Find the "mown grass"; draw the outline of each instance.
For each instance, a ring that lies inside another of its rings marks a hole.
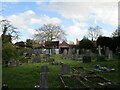
[[[8,84],[9,88],[34,88],[35,85],[39,85],[40,81],[40,67],[46,65],[48,66],[49,70],[49,78],[48,80],[49,88],[63,88],[63,86],[60,80],[59,74],[61,73],[61,65],[53,65],[50,63],[45,62],[41,63],[32,63],[30,59],[29,63],[25,63],[20,66],[14,67],[3,67],[2,70],[2,83]],[[117,60],[111,60],[104,62],[96,62],[96,60],[92,60],[92,62],[90,63],[82,63],[82,61],[80,60],[75,60],[63,59],[59,58],[62,56],[60,55],[52,55],[53,58],[55,58],[55,61],[60,61],[66,63],[64,64],[69,64],[71,66],[80,66],[87,67],[91,66],[98,65],[104,66],[108,68],[113,68],[116,70],[112,72],[100,73],[98,73],[98,74],[107,78],[108,79],[112,80],[114,82],[120,83],[119,80],[119,74],[120,68],[119,70],[120,62],[120,61],[116,59]],[[45,60],[43,59],[42,59],[43,61]]]

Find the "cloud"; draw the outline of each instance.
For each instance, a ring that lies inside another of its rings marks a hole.
[[[81,29],[82,26],[80,26],[74,23],[75,24],[66,28],[65,29],[66,34],[67,32],[67,37],[70,41],[71,40],[75,42],[76,38],[82,39],[83,36],[86,36],[88,30],[86,29]]]
[[[18,27],[18,28],[20,32],[26,30],[26,32],[30,34],[31,37],[34,33],[34,29],[38,29],[36,28],[33,29],[34,25],[37,25],[35,24],[40,25],[51,23],[58,24],[62,22],[59,18],[55,17],[52,18],[46,15],[37,15],[34,11],[30,10],[29,10],[27,11],[26,11],[22,13],[21,13],[14,15],[16,14],[11,15],[6,18],[7,20],[11,21],[11,24],[16,27]],[[0,16],[1,21],[3,19],[5,18],[2,16]],[[40,28],[39,26],[38,28]]]
[[[35,15],[37,14],[33,11],[31,10],[27,10],[29,11],[26,11],[17,15],[12,15],[6,18],[10,21],[11,21],[11,22],[14,26],[26,29],[31,27],[32,25],[37,24],[42,24],[40,25],[51,23],[56,23],[54,24],[58,23],[56,24],[63,22],[58,18],[56,17],[52,18],[46,15]]]
[[[5,0],[2,2],[19,2],[21,0]]]
[[[85,20],[94,19],[102,21],[103,23],[111,25],[116,26],[118,22],[117,19],[118,21],[118,6],[117,4],[119,3],[111,2],[88,2],[90,3],[86,2],[76,2],[78,3],[74,2],[51,2],[49,5],[45,5],[42,7],[39,8],[43,10],[55,11],[61,14],[63,17],[73,19],[81,20]]]
[[[39,5],[43,4],[43,2],[41,1],[36,1],[36,4]]]

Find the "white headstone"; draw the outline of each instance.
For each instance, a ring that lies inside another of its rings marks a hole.
[[[111,50],[110,49],[108,56],[109,59],[112,59],[113,58],[113,54]]]
[[[98,52],[101,57],[101,49],[102,49],[99,44],[98,48]]]

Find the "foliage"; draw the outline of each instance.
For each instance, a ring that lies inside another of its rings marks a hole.
[[[21,41],[19,42],[17,42],[14,44],[20,47],[25,47],[25,42]]]
[[[34,34],[34,36],[35,40],[36,40],[41,43],[44,43],[46,41],[51,41],[57,39],[57,40],[61,40],[65,38],[65,32],[63,31],[61,26],[60,25],[50,24],[44,24],[43,27],[40,28],[36,30],[36,34]]]
[[[2,52],[3,63],[9,61],[10,60],[14,60],[16,56],[16,50],[12,44],[10,43],[5,43],[4,45],[3,43]]]
[[[97,46],[100,45],[101,47],[105,47],[103,46],[108,47],[115,52],[116,48],[119,47],[120,47],[120,36],[118,37],[111,37],[113,38],[107,37],[99,37],[97,40]]]
[[[97,46],[100,45],[101,47],[105,46],[110,48],[112,45],[112,38],[108,37],[99,37],[97,40]]]
[[[29,39],[27,39],[26,42],[26,47],[31,48],[33,47],[33,40]]]
[[[80,41],[79,46],[81,50],[81,48],[88,49],[92,49],[94,46],[92,41],[86,38],[84,38]]]
[[[6,20],[2,20],[1,19],[0,24],[2,31],[2,37],[1,35],[2,39],[2,42],[5,43],[6,43],[6,39],[5,41],[6,36],[5,35],[11,36],[11,40],[18,39],[18,33],[20,33],[16,30],[17,28],[13,26],[10,22],[11,21]]]
[[[63,88],[63,86],[60,80],[59,75],[61,72],[61,66],[59,65],[56,66],[46,62],[44,63],[32,63],[22,64],[21,66],[10,68],[12,67],[3,67],[3,76],[2,80],[3,80],[2,82],[6,84],[8,84],[9,88],[24,88],[28,89],[30,88],[34,88],[35,85],[39,85],[40,81],[40,67],[45,65],[49,67],[49,75],[48,80],[49,78],[48,82],[49,88]],[[93,60],[92,61],[91,63],[83,63],[80,61],[71,60],[67,59],[68,60],[60,59],[61,55],[55,55],[53,56],[57,62],[58,61],[64,62],[64,64],[69,64],[71,66],[76,66],[76,67],[78,66],[89,67],[97,65],[104,66],[111,69],[112,68],[113,68],[116,70],[112,72],[107,72],[105,73],[101,72],[97,73],[98,75],[103,76],[108,79],[113,81],[114,82],[119,82],[119,77],[118,70],[120,70],[119,66],[118,68],[118,63],[120,63],[120,62],[117,61],[119,60],[112,60],[105,62],[97,62]],[[71,84],[74,82],[70,82]]]
[[[89,27],[88,30],[88,36],[92,38],[93,39],[91,40],[96,39],[100,36],[102,36],[102,34],[101,27],[97,26],[95,27]]]

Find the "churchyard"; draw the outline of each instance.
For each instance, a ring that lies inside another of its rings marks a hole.
[[[23,57],[21,61],[14,61],[8,62],[8,65],[3,65],[2,70],[2,80],[3,88],[70,88],[68,89],[78,88],[118,88],[120,83],[119,78],[120,64],[119,57],[111,52],[111,51],[107,49],[105,52],[107,53],[103,56],[103,53],[101,53],[101,48],[99,45],[97,49],[98,53],[93,53],[89,50],[80,50],[82,51],[72,49],[66,50],[65,48],[62,54],[50,54],[48,50],[47,49],[44,53],[28,51],[29,52],[24,52]]]

